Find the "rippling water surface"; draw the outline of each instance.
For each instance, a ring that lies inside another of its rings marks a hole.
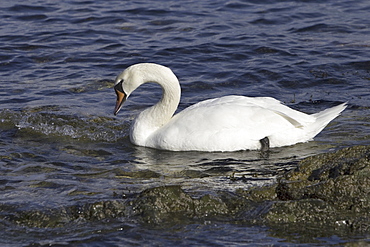
[[[117,195],[139,192],[147,188],[164,185],[178,185],[195,196],[220,191],[231,191],[257,184],[272,183],[278,173],[291,168],[301,158],[351,145],[367,144],[370,137],[370,18],[370,2],[366,0],[346,1],[270,1],[266,0],[232,1],[209,0],[199,1],[49,1],[25,0],[21,1],[1,1],[0,6],[0,128],[1,132],[0,147],[0,226],[8,232],[0,240],[5,245],[53,244],[174,245],[260,245],[310,244],[312,240],[301,240],[297,237],[278,238],[266,228],[246,226],[225,222],[197,222],[168,229],[152,229],[128,217],[111,220],[70,222],[66,226],[54,228],[24,225],[14,220],[15,215],[31,211],[38,212],[114,199]],[[204,99],[232,94],[251,96],[272,96],[300,111],[311,113],[348,101],[350,106],[311,142],[273,150],[268,158],[262,158],[258,152],[215,153],[158,151],[134,146],[129,142],[128,129],[135,114],[159,100],[161,89],[154,85],[145,85],[132,95],[117,118],[113,116],[115,97],[112,87],[115,76],[129,65],[140,62],[154,62],[171,67],[180,80],[182,89],[180,109]],[[336,244],[352,240],[345,237],[327,237],[314,239],[316,244]]]

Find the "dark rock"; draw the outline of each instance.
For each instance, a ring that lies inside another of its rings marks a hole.
[[[370,146],[354,146],[356,147],[346,148],[333,153],[322,154],[310,157],[303,160],[299,163],[296,169],[288,172],[281,177],[276,185],[257,188],[253,188],[247,191],[238,190],[238,194],[247,199],[259,202],[265,202],[260,204],[261,209],[259,209],[260,215],[254,218],[254,222],[273,225],[280,224],[289,224],[295,228],[297,224],[304,223],[306,227],[310,228],[324,229],[329,227],[333,229],[344,228],[351,231],[370,232]],[[250,212],[251,216],[255,212]],[[270,201],[267,205],[266,201]]]
[[[283,177],[279,182],[276,189],[278,199],[283,200],[289,199],[294,200],[307,199],[311,198],[316,199],[321,199],[334,207],[338,210],[344,210],[356,213],[362,212],[366,213],[370,212],[370,148],[365,146],[356,146],[358,147],[347,148],[331,154],[324,154],[311,157],[304,160],[300,163],[297,169],[287,173]]]
[[[216,196],[210,195],[206,195],[198,199],[193,198],[178,186],[163,186],[161,187],[151,188],[144,191],[135,199],[132,202],[134,211],[136,216],[140,216],[145,223],[152,224],[157,224],[165,222],[171,224],[179,222],[183,223],[189,220],[196,219],[204,219],[217,216],[233,217],[234,215],[238,213],[245,207],[244,200],[237,196],[229,193],[221,193]]]

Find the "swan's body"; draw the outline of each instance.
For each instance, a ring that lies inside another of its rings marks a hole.
[[[144,63],[131,66],[119,75],[115,82],[115,88],[117,95],[117,102],[115,112],[117,114],[126,98],[140,85],[147,82],[155,82],[163,87],[163,96],[158,103],[140,113],[134,121],[130,131],[130,139],[133,144],[160,149],[176,151],[232,151],[261,149],[261,140],[267,137],[270,147],[277,147],[291,145],[311,140],[332,120],[340,114],[346,107],[345,103],[315,114],[309,115],[292,109],[282,104],[278,100],[268,97],[259,97],[229,96],[202,101],[187,108],[181,112],[173,116],[179,104],[181,91],[178,79],[169,68],[155,64]]]

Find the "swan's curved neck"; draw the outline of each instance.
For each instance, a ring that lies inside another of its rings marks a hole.
[[[140,113],[135,120],[131,128],[131,140],[134,144],[139,145],[144,145],[146,139],[158,129],[160,128],[170,121],[176,110],[180,101],[181,89],[177,77],[173,73],[160,76],[156,79],[150,79],[144,80],[144,83],[153,82],[159,84],[162,88],[163,93],[162,97],[158,103]]]

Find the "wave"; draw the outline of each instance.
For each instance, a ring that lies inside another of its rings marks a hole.
[[[31,108],[25,109],[21,111],[17,111],[6,109],[0,111],[0,129],[7,129],[16,128],[20,131],[26,132],[30,134],[41,134],[47,136],[62,137],[83,140],[95,141],[114,142],[126,135],[128,127],[128,124],[123,123],[113,118],[98,116],[92,116],[70,115],[57,107],[51,106],[45,106],[47,107]]]

